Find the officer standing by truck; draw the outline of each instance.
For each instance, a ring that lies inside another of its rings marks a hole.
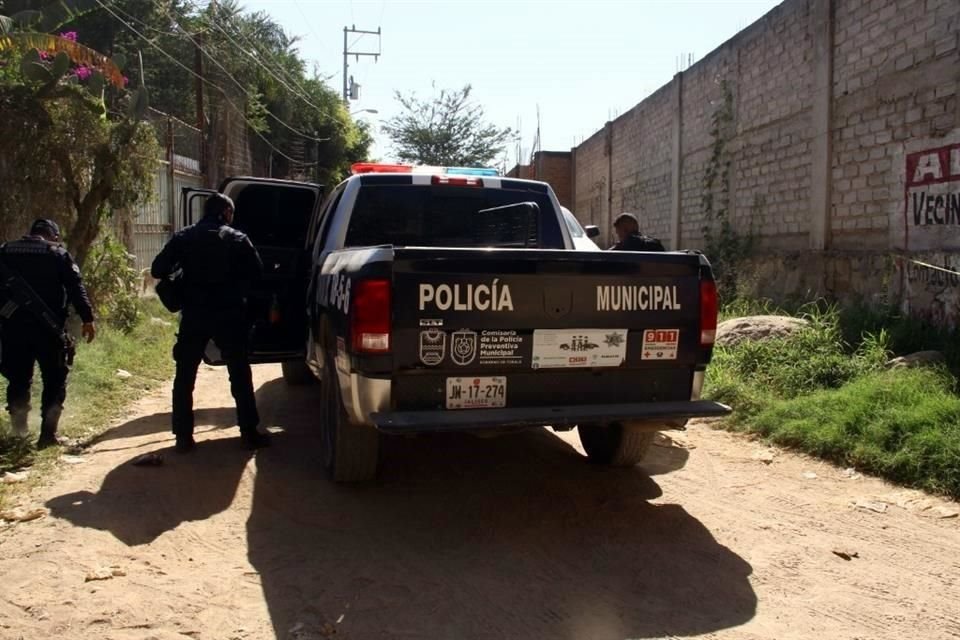
[[[609,250],[632,251],[662,252],[666,250],[658,239],[640,233],[638,218],[633,213],[623,212],[614,220],[614,229],[619,241]]]
[[[222,353],[228,369],[232,394],[235,400],[242,444],[247,448],[254,449],[270,445],[269,436],[258,431],[260,419],[257,411],[247,344],[249,325],[246,318],[246,293],[250,283],[262,275],[262,261],[247,235],[230,226],[234,216],[234,202],[224,194],[212,194],[204,205],[204,216],[199,222],[176,233],[156,257],[151,268],[151,276],[165,280],[178,269],[182,270],[183,304],[178,336],[173,353],[176,364],[172,403],[172,429],[176,439],[176,451],[184,453],[194,448],[193,394],[198,368],[208,342],[212,339]]]
[[[66,384],[73,353],[73,342],[64,329],[68,313],[68,303],[72,305],[83,322],[82,335],[89,343],[96,337],[96,329],[92,308],[77,265],[60,242],[60,228],[52,220],[38,219],[32,225],[27,236],[0,246],[0,323],[0,372],[8,380],[7,405],[15,435],[26,438],[34,364],[39,364],[43,383],[41,406],[41,431],[36,447],[43,448],[60,444],[57,433],[66,393]]]

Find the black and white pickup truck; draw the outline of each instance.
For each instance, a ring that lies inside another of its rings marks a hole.
[[[689,418],[727,414],[728,406],[698,398],[715,337],[718,300],[709,262],[697,252],[656,253],[577,251],[555,194],[546,183],[506,178],[479,171],[363,164],[320,203],[320,189],[310,184],[241,178],[230,179],[220,188],[237,202],[235,225],[248,232],[267,264],[267,277],[252,296],[255,318],[253,353],[256,362],[283,361],[287,381],[298,382],[307,377],[303,361],[321,382],[321,411],[318,420],[324,465],[333,480],[350,482],[368,479],[376,475],[380,435],[449,431],[486,432],[545,426],[561,431],[576,428],[590,461],[624,467],[641,461],[659,430],[682,429]]]

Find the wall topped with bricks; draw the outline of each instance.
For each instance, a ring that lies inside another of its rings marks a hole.
[[[886,258],[849,258],[858,265],[892,264],[893,276],[878,279],[875,292],[917,300],[946,298],[925,289],[958,280],[914,275],[925,255],[944,268],[943,252],[959,252],[954,266],[960,268],[960,3],[956,0],[787,0],[774,9],[573,150],[573,210],[584,224],[598,224],[608,235],[611,217],[624,210],[640,213],[645,232],[659,236],[671,248],[703,249],[705,229],[721,211],[740,233],[753,235],[760,254],[806,256],[796,264],[820,260],[831,265],[810,272],[824,274],[815,290],[839,296],[870,287],[866,278],[846,278],[838,254],[867,254]]]

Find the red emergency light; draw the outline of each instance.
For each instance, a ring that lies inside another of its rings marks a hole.
[[[371,163],[359,162],[352,164],[351,168],[353,175],[372,173],[413,173],[413,165],[399,164]]]

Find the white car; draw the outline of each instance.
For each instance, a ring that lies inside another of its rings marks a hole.
[[[591,238],[595,238],[600,235],[600,231],[598,227],[594,225],[581,226],[579,222],[571,211],[565,207],[561,206],[562,213],[573,240],[575,250],[590,251],[599,251],[600,249]]]

